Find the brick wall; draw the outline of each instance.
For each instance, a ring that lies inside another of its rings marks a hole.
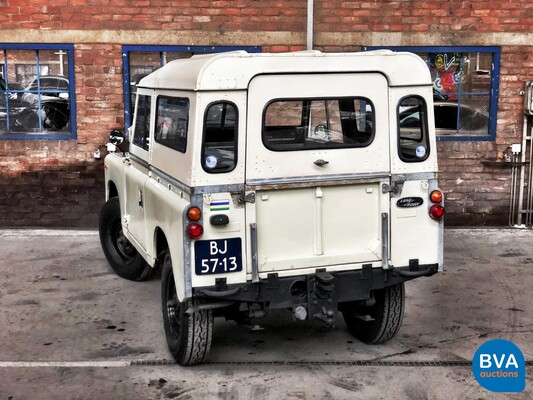
[[[239,0],[235,1],[100,0],[42,0],[4,0],[0,17],[0,43],[71,43],[75,45],[75,80],[77,107],[77,140],[0,140],[0,227],[27,226],[59,226],[96,227],[98,210],[103,202],[103,182],[102,159],[93,159],[95,149],[102,149],[109,130],[124,125],[121,48],[123,44],[261,46],[265,52],[295,51],[304,50],[306,45],[306,1]],[[509,144],[521,142],[523,98],[520,94],[525,80],[533,80],[533,4],[528,0],[508,2],[469,1],[389,1],[383,0],[356,2],[325,0],[315,0],[315,48],[325,51],[357,51],[364,45],[427,46],[501,46],[502,51],[497,133],[496,142],[438,142],[441,185],[447,194],[448,224],[506,224],[508,218],[510,170],[483,162],[500,160]]]

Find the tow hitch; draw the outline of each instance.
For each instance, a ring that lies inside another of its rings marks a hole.
[[[324,271],[317,271],[317,273],[308,278],[308,311],[309,319],[318,319],[329,325],[334,325],[337,308],[337,299],[335,293],[335,278],[331,273]],[[302,311],[297,308],[294,315],[298,318],[297,311]]]

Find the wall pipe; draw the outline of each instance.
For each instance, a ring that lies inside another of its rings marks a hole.
[[[313,36],[314,32],[314,0],[308,0],[307,3],[307,50],[313,50],[314,44],[313,42],[314,40]]]

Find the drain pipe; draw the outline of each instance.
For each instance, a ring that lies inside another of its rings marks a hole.
[[[308,0],[307,3],[307,50],[313,50],[313,44],[314,22],[314,0]]]

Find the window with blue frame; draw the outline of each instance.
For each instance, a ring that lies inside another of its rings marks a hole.
[[[0,44],[0,139],[70,139],[76,137],[75,104],[73,81],[74,67],[73,45],[19,44]]]
[[[430,70],[433,82],[435,126],[439,140],[459,140],[486,141],[495,139],[496,129],[499,77],[500,47],[386,47],[395,51],[407,51],[415,53],[425,60]],[[364,50],[375,50],[379,47],[368,47]]]
[[[171,61],[183,58],[189,58],[195,54],[202,54],[240,50],[244,50],[251,53],[261,52],[261,48],[248,46],[239,47],[219,46],[137,46],[127,45],[123,47],[123,61],[124,71],[123,75],[124,81],[125,124],[127,129],[131,126],[133,118],[133,111],[135,104],[136,91],[137,85],[141,79]]]

